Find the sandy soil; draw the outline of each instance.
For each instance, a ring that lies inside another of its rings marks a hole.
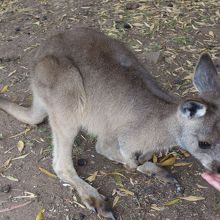
[[[0,89],[6,97],[23,105],[30,105],[31,99],[29,84],[30,64],[34,53],[40,42],[50,35],[62,30],[70,29],[77,24],[82,24],[99,29],[111,36],[119,39],[128,44],[158,80],[164,88],[177,94],[184,95],[194,92],[191,82],[194,67],[201,52],[209,51],[215,59],[220,56],[220,43],[219,1],[135,1],[140,3],[127,5],[128,1],[93,0],[73,1],[57,0],[51,1],[43,0],[31,1],[17,0],[0,0]],[[44,219],[69,220],[84,220],[102,219],[91,212],[83,208],[76,192],[61,182],[56,178],[48,176],[38,169],[40,167],[52,172],[51,135],[47,122],[35,127],[30,127],[19,122],[5,113],[0,111],[0,192],[0,215],[0,220],[35,220],[39,210],[44,209]],[[94,138],[82,132],[74,143],[73,154],[73,161],[80,176],[86,178],[98,170],[98,177],[91,183],[113,203],[117,195],[119,199],[114,208],[114,212],[119,219],[128,220],[161,219],[166,220],[197,219],[201,220],[220,219],[220,194],[203,180],[200,175],[204,168],[193,158],[182,156],[178,157],[178,162],[191,162],[191,166],[169,167],[185,189],[184,196],[190,196],[205,197],[201,200],[196,202],[182,200],[167,207],[165,203],[176,198],[174,190],[155,179],[147,177],[141,174],[128,172],[121,166],[110,161],[97,154],[94,149]],[[135,193],[129,196],[115,193],[121,187]],[[25,146],[21,154],[17,147],[18,141],[23,141]],[[84,159],[87,163],[80,167],[78,163],[78,159]],[[6,212],[7,208],[17,208]],[[219,67],[217,58],[215,64]],[[19,208],[20,203],[25,206]]]

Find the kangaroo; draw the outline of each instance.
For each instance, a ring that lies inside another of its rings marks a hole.
[[[106,205],[105,197],[89,184],[81,179],[74,168],[72,158],[72,142],[81,128],[85,129],[89,132],[97,135],[96,151],[109,159],[123,164],[130,169],[135,169],[143,173],[156,175],[176,187],[178,192],[182,189],[174,177],[162,168],[149,161],[154,151],[171,148],[176,145],[187,150],[204,165],[206,169],[216,173],[220,173],[220,147],[219,142],[220,132],[218,126],[219,116],[219,107],[217,101],[219,97],[219,85],[217,81],[217,72],[208,54],[203,54],[196,67],[193,82],[200,94],[201,98],[176,99],[161,89],[153,78],[133,54],[123,43],[108,37],[102,33],[85,27],[78,27],[70,31],[63,32],[51,37],[40,46],[33,60],[32,70],[31,87],[33,94],[33,102],[31,107],[27,108],[17,105],[1,97],[0,102],[0,108],[24,123],[33,125],[41,123],[48,115],[53,137],[53,168],[59,178],[75,187],[79,194],[83,203],[90,209],[107,218],[116,219]]]

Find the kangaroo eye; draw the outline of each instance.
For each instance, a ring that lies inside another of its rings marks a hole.
[[[199,148],[203,149],[207,149],[211,148],[211,144],[207,142],[205,142],[199,141]]]

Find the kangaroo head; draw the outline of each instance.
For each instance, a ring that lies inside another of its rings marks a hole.
[[[178,136],[177,140],[181,147],[187,150],[204,165],[204,167],[213,172],[220,173],[220,88],[217,77],[217,72],[215,67],[209,55],[204,53],[200,58],[196,68],[193,81],[194,85],[200,94],[201,100],[187,100],[183,102],[179,105],[177,117],[179,121],[180,127]]]

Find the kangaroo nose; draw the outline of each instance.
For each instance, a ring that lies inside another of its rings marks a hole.
[[[215,161],[212,162],[212,171],[216,173],[220,174],[220,161],[213,160]]]

